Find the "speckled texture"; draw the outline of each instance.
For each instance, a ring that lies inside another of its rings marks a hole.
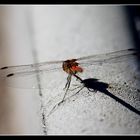
[[[50,6],[46,7],[42,6],[40,7],[33,8],[34,20],[36,32],[35,36],[37,44],[37,49],[39,60],[54,60],[72,58],[84,56],[92,54],[97,54],[129,48],[133,48],[134,46],[126,14],[123,7],[115,6]],[[96,93],[92,92],[91,93],[85,88],[76,95],[67,100],[63,103],[48,117],[49,112],[62,98],[64,94],[63,88],[66,81],[66,76],[63,72],[50,74],[44,78],[45,76],[41,77],[48,82],[46,90],[42,90],[43,94],[44,110],[47,118],[46,123],[47,134],[119,134],[140,134],[140,116],[122,105],[113,99],[102,93],[97,91]],[[109,90],[112,94],[120,98],[134,107],[139,110],[140,109],[139,94],[139,90],[136,89],[139,87],[139,82],[135,80],[136,63],[134,61],[99,67],[101,66],[93,66],[85,70],[83,74],[79,75],[83,78],[97,78],[106,83],[112,83],[113,88]],[[76,92],[76,90],[69,92],[68,96],[70,96]],[[74,78],[72,82],[75,82]],[[79,84],[77,80],[76,84]]]
[[[67,74],[61,70],[52,72],[42,73],[40,76],[41,87],[39,91],[40,93],[41,109],[36,108],[41,120],[40,125],[42,125],[42,130],[44,134],[51,135],[71,134],[72,135],[79,134],[83,135],[90,134],[140,134],[140,117],[139,113],[135,113],[135,109],[140,111],[140,104],[139,75],[137,68],[137,63],[135,59],[131,61],[129,60],[125,62],[108,65],[98,66],[92,66],[84,69],[83,73],[78,75],[83,79],[92,78],[96,78],[100,81],[111,85],[106,89],[108,92],[98,92],[100,91],[89,92],[87,88],[83,88],[80,92],[74,95],[79,89],[73,89],[78,86],[82,86],[82,84],[74,78],[72,80],[71,86],[67,96],[67,99],[61,104],[50,114],[51,109],[59,102],[61,101],[65,92],[63,89],[65,85]],[[63,60],[71,58],[76,58],[93,54],[100,54],[134,47],[134,44],[124,7],[118,6],[67,6],[66,5],[60,6],[36,6],[28,7],[26,13],[29,17],[32,26],[30,26],[32,33],[31,34],[33,39],[32,42],[37,54],[36,57],[39,62],[58,60]],[[25,75],[24,80],[20,79],[20,82],[17,82],[17,85],[27,88],[32,87],[35,83],[34,79],[28,79],[32,77],[27,75],[27,80]],[[109,93],[129,104],[128,107],[121,104],[117,101],[104,94]],[[33,132],[39,131],[41,127],[37,127]],[[29,126],[25,132],[33,128]],[[131,104],[134,109],[129,109]],[[61,64],[57,66],[61,67]],[[30,117],[34,120],[34,117]],[[20,59],[19,62],[21,64]]]

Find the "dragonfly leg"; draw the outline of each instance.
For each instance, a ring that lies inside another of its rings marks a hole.
[[[67,81],[64,88],[62,89],[64,90],[68,88],[69,82],[71,79],[71,75],[69,74],[67,78]]]
[[[70,86],[72,75],[75,77],[81,82],[82,80],[80,77],[73,73],[74,74],[69,74],[67,78],[67,82],[64,89],[66,89],[66,91],[61,102],[58,103],[59,106],[63,101],[64,101]],[[81,91],[80,89],[79,92]],[[83,89],[82,87],[81,89]],[[79,88],[79,87],[78,86],[78,88]]]
[[[65,86],[66,91],[61,102],[57,105],[59,105],[63,102],[67,94],[68,90],[70,86],[71,80],[72,75],[70,73],[67,78],[67,82]]]
[[[69,88],[70,87],[71,79],[72,75],[68,75],[67,79],[66,88],[67,88],[62,100],[53,107],[50,112],[47,116],[48,117],[52,114],[59,105],[64,102],[67,98],[65,99],[66,96]],[[85,86],[80,87],[82,86],[78,86],[74,89],[73,90],[80,88],[74,95],[70,96],[70,98],[74,96],[80,92],[84,87]]]
[[[71,91],[73,91],[82,87],[84,86],[81,85],[72,85],[76,87],[72,89],[68,89]]]
[[[70,97],[74,96],[80,92],[84,87],[84,86],[81,87],[81,89],[79,85],[78,89],[79,87],[80,89],[74,94]]]
[[[67,98],[64,98],[60,103],[59,101],[58,106],[63,102],[67,100],[69,98],[71,98],[80,92],[84,87],[85,86],[80,87],[82,86],[78,86],[76,89],[80,88],[76,93]]]

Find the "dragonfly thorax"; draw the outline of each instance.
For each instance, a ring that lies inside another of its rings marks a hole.
[[[83,72],[83,69],[80,67],[78,62],[77,61],[76,63],[77,59],[70,59],[72,60],[67,60],[63,62],[63,66],[62,66],[64,71],[68,73],[69,74],[74,74],[72,73],[76,74],[78,72]]]

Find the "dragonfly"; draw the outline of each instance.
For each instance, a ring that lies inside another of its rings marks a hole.
[[[128,60],[138,55],[140,55],[140,52],[136,49],[124,49],[126,50],[122,50],[106,53],[100,54],[96,54],[82,57],[73,59],[63,60],[53,61],[49,61],[38,63],[31,64],[25,65],[9,66],[5,66],[1,68],[0,69],[0,76],[5,80],[9,80],[13,78],[20,77],[22,77],[35,74],[46,73],[52,71],[61,70],[67,74],[67,81],[64,88],[66,91],[63,97],[62,101],[65,99],[67,92],[69,89],[71,82],[71,78],[74,77],[81,82],[82,80],[80,76],[77,74],[81,73],[84,73],[85,69],[83,68],[93,65],[99,65],[108,64],[117,63]]]

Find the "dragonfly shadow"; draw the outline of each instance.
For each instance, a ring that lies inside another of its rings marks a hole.
[[[86,87],[90,92],[93,91],[99,91],[110,97],[121,104],[122,105],[128,109],[139,115],[140,115],[140,111],[135,108],[128,103],[114,95],[107,90],[107,89],[109,86],[109,84],[107,83],[102,82],[97,79],[91,78],[87,79],[85,79],[80,82],[84,85],[82,86]],[[83,89],[82,87],[76,94]]]
[[[122,105],[131,111],[139,115],[140,115],[140,111],[135,108],[128,103],[114,95],[108,91],[108,89],[110,85],[107,83],[99,81],[99,79],[91,78],[87,78],[89,79],[83,79],[85,80],[80,79],[80,81],[82,85],[83,86],[78,87],[79,90],[74,94],[71,96],[66,98],[62,101],[61,101],[55,105],[49,113],[47,117],[48,117],[54,112],[56,108],[60,106],[62,103],[66,102],[66,100],[71,98],[77,94],[81,92],[80,91],[84,88],[87,88],[90,92],[94,92],[95,93],[97,91],[101,92],[110,97],[121,104]]]
[[[86,87],[89,91],[98,91],[103,92],[103,93],[107,91],[107,89],[109,86],[109,84],[99,81],[99,79],[91,78],[87,79],[85,79],[80,82],[84,85],[82,86]]]

